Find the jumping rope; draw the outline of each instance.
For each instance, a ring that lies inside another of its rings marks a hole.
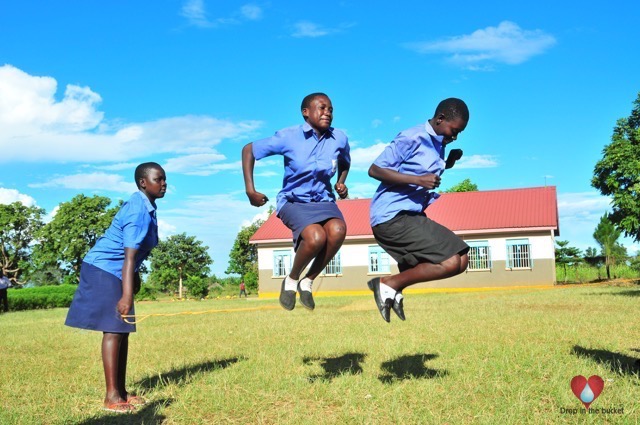
[[[252,311],[267,310],[279,308],[278,306],[264,306],[260,307],[247,308],[229,309],[217,309],[201,311],[189,311],[174,313],[155,313],[143,315],[138,314],[134,315],[123,315],[121,316],[124,321],[129,324],[137,324],[145,320],[150,317],[169,317],[181,315],[196,315],[212,313],[239,312],[248,311]]]

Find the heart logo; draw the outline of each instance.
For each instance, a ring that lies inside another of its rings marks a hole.
[[[588,409],[590,404],[600,395],[604,387],[604,382],[602,378],[596,375],[591,376],[588,379],[581,375],[574,377],[571,381],[571,389],[574,394],[584,405]]]

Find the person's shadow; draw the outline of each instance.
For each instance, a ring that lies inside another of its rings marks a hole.
[[[186,385],[192,381],[195,376],[204,373],[226,368],[242,360],[247,360],[243,357],[235,357],[226,359],[209,361],[177,369],[173,369],[167,372],[155,374],[145,378],[133,384],[133,388],[141,388],[146,391],[150,391],[160,387],[172,384]]]
[[[425,363],[438,357],[438,354],[428,354],[405,355],[382,363],[381,367],[384,373],[378,377],[381,382],[387,384],[402,380],[415,379],[431,379],[448,375],[447,370],[439,370],[426,367]]]
[[[357,375],[362,373],[362,367],[360,363],[366,358],[366,354],[360,353],[347,353],[340,356],[332,357],[307,357],[303,358],[303,364],[308,365],[312,365],[318,363],[324,369],[324,373],[309,376],[308,379],[310,382],[321,381],[330,381],[335,378],[345,375]]]
[[[194,380],[197,376],[207,372],[211,372],[224,369],[242,360],[247,360],[243,357],[233,357],[227,359],[208,361],[152,375],[144,378],[132,384],[132,388],[141,389],[143,398],[146,393],[171,384],[183,386],[188,384]],[[137,408],[134,412],[125,414],[119,413],[104,414],[106,416],[91,418],[79,423],[82,425],[152,424],[161,424],[165,422],[166,417],[158,412],[170,405],[175,400],[171,399],[160,399],[151,401],[144,405]]]
[[[590,358],[611,370],[611,371],[620,375],[638,375],[640,372],[640,359],[625,355],[625,354],[605,350],[595,349],[589,349],[576,345],[571,349],[571,354],[581,357],[585,357]],[[638,348],[631,351],[640,352]]]

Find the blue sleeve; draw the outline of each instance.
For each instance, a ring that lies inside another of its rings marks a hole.
[[[135,205],[132,203],[128,202],[123,205],[119,214],[122,225],[123,239],[123,244],[124,248],[140,249],[141,245],[147,234],[151,218],[144,205]]]
[[[340,157],[339,155],[339,160],[340,160],[344,168],[349,168],[351,163],[350,150],[350,146],[348,142],[348,139],[345,138],[345,145],[342,150]]]
[[[286,139],[282,132],[283,131],[277,131],[273,136],[256,141],[252,143],[252,148],[253,154],[256,160],[259,160],[266,157],[279,154],[281,155],[284,153],[286,146]]]
[[[387,146],[374,162],[378,167],[391,169],[398,171],[400,167],[407,157],[412,151],[414,148],[414,144],[412,140],[406,137],[401,133]]]

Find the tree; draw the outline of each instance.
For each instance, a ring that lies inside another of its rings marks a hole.
[[[608,214],[606,214],[601,217],[600,221],[595,230],[593,236],[601,249],[601,253],[605,258],[606,271],[607,275],[607,279],[611,279],[610,266],[615,264],[617,259],[619,259],[621,255],[626,255],[626,249],[617,242],[622,232],[618,230],[610,219]]]
[[[36,268],[47,268],[55,264],[64,270],[72,277],[74,282],[78,283],[80,267],[86,254],[95,244],[100,236],[104,234],[123,202],[112,208],[108,208],[112,202],[110,198],[95,195],[91,198],[81,194],[74,197],[71,201],[60,204],[53,220],[45,225],[38,234],[41,244],[34,249]]]
[[[581,262],[581,251],[577,248],[568,246],[569,241],[565,241],[557,240],[556,243],[558,246],[555,251],[555,258],[556,264],[562,265],[565,275],[565,284],[567,281],[567,265],[572,265],[577,264]]]
[[[36,235],[43,225],[42,218],[44,213],[44,209],[33,206],[29,207],[25,206],[19,202],[15,202],[10,204],[0,204],[0,271],[17,284],[23,284],[22,275],[26,270],[30,253],[30,245],[34,240]]]
[[[205,278],[210,271],[209,266],[214,263],[207,251],[210,248],[202,245],[202,241],[196,240],[195,236],[187,236],[186,233],[176,235],[172,235],[164,241],[160,241],[158,245],[153,249],[150,255],[151,271],[149,278],[150,283],[159,285],[164,290],[173,289],[177,282],[179,298],[182,298],[183,288],[183,280],[189,276],[195,283],[198,278]]]
[[[470,179],[466,178],[468,179],[465,179],[459,183],[444,191],[444,193],[464,192],[477,191],[478,191],[478,187],[476,184],[472,183]]]
[[[257,248],[255,244],[250,244],[249,240],[263,224],[264,220],[258,219],[249,225],[244,227],[239,231],[229,255],[229,264],[225,273],[230,274],[234,273],[242,276],[248,289],[255,290],[258,288],[258,263]],[[270,215],[273,211],[273,206],[269,210]]]
[[[640,93],[639,93],[630,116],[626,118],[619,119],[613,131],[612,142],[603,149],[603,157],[595,166],[593,178],[591,184],[605,196],[612,196],[612,211],[609,218],[614,225],[628,236],[633,237],[635,241],[640,241]]]

